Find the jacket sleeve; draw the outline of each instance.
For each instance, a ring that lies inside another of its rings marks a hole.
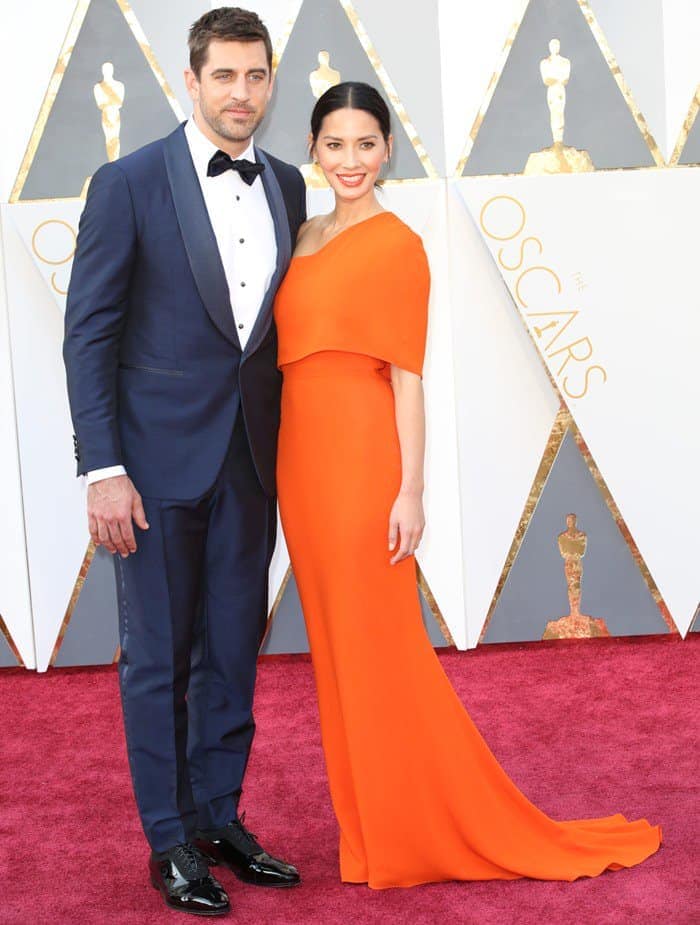
[[[84,210],[81,217],[67,299],[63,353],[66,370],[69,402],[75,433],[74,443],[79,475],[91,470],[117,465],[123,462],[117,423],[117,372],[120,340],[127,311],[130,281],[136,253],[136,225],[128,181],[122,170],[115,164],[106,164],[95,173],[90,185]]]

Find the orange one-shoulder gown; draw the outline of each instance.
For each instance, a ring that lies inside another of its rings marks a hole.
[[[413,556],[391,567],[387,523],[401,481],[401,463],[390,377],[391,364],[421,375],[426,335],[430,272],[420,238],[392,213],[384,212],[347,229],[313,255],[294,257],[275,303],[283,386],[278,466],[278,488],[281,517],[306,622],[318,692],[322,738],[333,805],[340,829],[340,871],[343,882],[366,882],[373,888],[408,886],[431,881],[533,878],[566,881],[636,864],[658,850],[662,830],[642,819],[629,822],[622,816],[556,822],[533,805],[504,772],[466,712],[443,671],[422,624]]]

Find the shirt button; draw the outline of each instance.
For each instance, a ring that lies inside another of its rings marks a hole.
[[[240,201],[240,195],[236,195],[236,201]]]
[[[239,323],[238,327],[239,329],[243,329],[244,327],[245,326],[241,323]]]
[[[240,284],[241,287],[245,287],[246,285],[246,284],[243,280]]]
[[[244,238],[240,238],[239,241],[240,244],[245,243],[245,239]]]

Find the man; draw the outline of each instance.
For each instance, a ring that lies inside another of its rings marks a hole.
[[[254,730],[252,704],[257,654],[267,615],[267,572],[276,539],[275,468],[280,382],[271,302],[287,268],[298,228],[305,219],[305,188],[299,171],[254,147],[253,136],[272,94],[272,50],[268,32],[256,14],[236,8],[220,8],[204,14],[189,30],[190,68],[184,74],[193,105],[193,118],[168,136],[99,169],[92,180],[81,221],[67,304],[64,352],[79,474],[88,473],[88,523],[93,540],[114,554],[119,604],[121,653],[119,675],[129,759],[137,805],[151,849],[150,876],[170,907],[199,914],[225,914],[230,908],[226,893],[208,871],[207,860],[228,865],[245,882],[286,887],[300,882],[297,869],[268,855],[238,818],[237,808]]]

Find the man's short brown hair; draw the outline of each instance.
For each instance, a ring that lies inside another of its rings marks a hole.
[[[202,66],[207,62],[209,45],[212,40],[249,42],[264,41],[268,64],[271,74],[273,53],[269,32],[256,13],[237,7],[219,7],[204,14],[191,26],[188,39],[190,58],[190,68],[199,79]]]

